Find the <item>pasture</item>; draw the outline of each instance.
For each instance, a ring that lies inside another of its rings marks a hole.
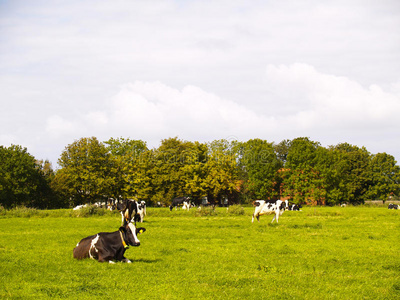
[[[97,232],[118,230],[121,220],[117,213],[108,213],[86,217],[78,217],[67,210],[39,212],[18,215],[0,214],[0,298],[5,299],[337,299],[400,299],[400,211],[379,207],[305,207],[299,212],[285,212],[279,220],[279,224],[270,224],[273,215],[260,217],[260,223],[251,223],[252,208],[233,208],[234,213],[227,212],[225,208],[217,208],[215,213],[209,210],[202,213],[179,211],[169,212],[169,208],[148,208],[148,214],[143,225],[148,231],[139,236],[141,247],[130,247],[124,255],[134,263],[130,264],[118,263],[113,265],[92,260],[75,260],[72,256],[72,250],[80,239]]]

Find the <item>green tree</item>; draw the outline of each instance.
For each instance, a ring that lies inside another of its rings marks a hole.
[[[49,189],[48,182],[46,181],[43,173],[35,158],[27,152],[27,149],[17,145],[12,145],[9,147],[0,146],[0,204],[7,208],[23,205],[31,207],[44,208],[49,206],[49,200],[47,192]]]
[[[104,142],[111,156],[111,175],[114,181],[114,182],[110,188],[110,196],[115,199],[131,197],[130,198],[138,196],[141,186],[138,186],[137,175],[139,168],[138,164],[142,162],[143,155],[148,149],[146,143],[140,140],[136,140],[126,139],[121,137],[117,139],[111,138],[107,141]]]
[[[241,144],[241,153],[242,153],[239,164],[244,172],[242,172],[242,177],[244,174],[244,179],[245,193],[248,193],[248,196],[253,199],[267,199],[276,198],[279,194],[279,180],[277,176],[279,170],[283,165],[282,161],[278,159],[275,153],[273,143],[268,143],[267,141],[259,139],[253,139]]]
[[[275,143],[274,148],[277,158],[283,163],[281,164],[285,165],[291,144],[291,141],[287,139],[282,141],[278,144],[276,144]]]
[[[238,157],[234,147],[237,142],[230,142],[224,139],[220,140],[216,140],[208,144],[208,155],[206,163],[204,165],[205,173],[204,184],[204,188],[207,193],[207,195],[212,202],[221,200],[222,198],[229,197],[236,193],[240,190],[241,182],[239,175],[239,169],[237,163]]]
[[[370,163],[370,171],[372,179],[372,183],[369,187],[366,197],[370,199],[380,199],[385,200],[392,196],[399,196],[400,188],[400,168],[397,163],[393,156],[385,153],[379,153],[372,156]]]
[[[183,164],[182,169],[182,174],[185,184],[184,191],[186,195],[190,195],[194,200],[198,200],[203,197],[208,195],[207,187],[205,183],[205,179],[207,174],[206,169],[207,158],[208,152],[208,148],[206,144],[197,142],[193,142],[195,143],[190,144],[183,154],[183,158],[182,160]]]
[[[39,187],[40,195],[35,201],[34,206],[40,208],[48,208],[50,209],[66,207],[66,202],[61,198],[59,196],[52,187],[52,183],[55,177],[55,173],[52,167],[52,164],[47,160],[36,160],[36,167],[41,175],[41,178]]]
[[[366,200],[367,192],[371,183],[370,173],[369,170],[370,154],[365,147],[360,148],[356,146],[345,143],[341,143],[332,148],[334,152],[335,150],[336,162],[333,168],[336,168],[339,177],[337,189],[341,198],[340,202],[358,203],[362,203]]]
[[[187,195],[186,182],[185,183],[186,176],[184,167],[185,163],[185,158],[189,152],[193,143],[179,140],[177,137],[162,140],[158,149],[153,150],[150,157],[147,158],[151,160],[150,169],[147,174],[150,175],[152,181],[153,191],[152,202],[160,201],[168,204],[173,197]]]
[[[67,146],[61,155],[58,162],[61,168],[55,176],[63,179],[56,181],[63,182],[63,194],[68,195],[71,200],[71,205],[86,203],[91,203],[109,196],[111,187],[116,181],[112,176],[112,168],[114,163],[108,150],[103,143],[99,142],[96,137],[90,138],[82,138]]]
[[[291,141],[284,170],[281,173],[283,183],[282,188],[282,195],[290,198],[297,203],[323,204],[325,199],[324,184],[324,180],[316,166],[317,165],[318,149],[321,147],[319,143],[309,140],[309,138],[301,137]]]

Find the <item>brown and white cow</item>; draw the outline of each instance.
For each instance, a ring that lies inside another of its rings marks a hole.
[[[279,216],[282,215],[285,210],[285,203],[280,200],[255,200],[253,204],[255,207],[255,211],[253,214],[252,218],[252,222],[254,222],[254,217],[255,219],[256,217],[259,222],[259,216],[267,214],[274,214],[274,216],[271,223],[276,219],[277,224],[278,222]]]
[[[100,262],[105,262],[114,263],[114,261],[120,261],[128,263],[132,262],[124,256],[125,251],[131,246],[139,246],[140,242],[137,237],[137,234],[142,233],[147,229],[143,228],[136,228],[134,224],[128,222],[126,225],[121,227],[118,231],[112,232],[102,232],[82,239],[73,250],[73,254],[74,258],[78,259],[91,258],[99,261]]]

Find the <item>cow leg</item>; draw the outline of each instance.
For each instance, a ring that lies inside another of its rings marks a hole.
[[[124,224],[124,216],[122,211],[121,213],[122,218],[121,222],[121,226],[125,225]]]
[[[132,263],[129,259],[125,258],[124,259],[123,257],[122,262],[128,263]]]
[[[273,219],[271,223],[276,219],[277,224],[278,222],[279,216],[279,212],[277,211],[276,211]]]

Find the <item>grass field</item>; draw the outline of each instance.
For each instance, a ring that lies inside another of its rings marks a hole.
[[[252,207],[244,208],[244,213],[227,213],[225,208],[218,208],[215,214],[178,211],[169,212],[168,208],[148,208],[148,214],[143,225],[147,230],[140,238],[142,246],[128,249],[125,256],[132,260],[132,264],[119,263],[114,265],[90,260],[73,260],[72,251],[78,241],[84,237],[103,231],[116,231],[120,224],[119,214],[106,214],[102,216],[77,217],[67,210],[36,213],[18,216],[0,215],[0,299],[248,299],[400,299],[400,212],[382,207],[306,207],[300,212],[285,212],[280,219],[280,223],[271,225],[272,216],[260,216],[260,223],[251,223]]]

